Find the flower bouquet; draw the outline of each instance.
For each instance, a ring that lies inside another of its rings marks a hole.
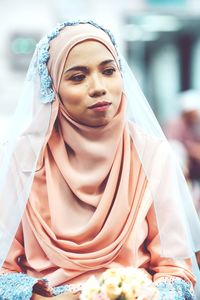
[[[157,289],[152,282],[148,277],[146,273],[140,269],[129,267],[125,268],[112,268],[107,270],[101,275],[99,279],[94,276],[92,276],[86,281],[84,285],[80,296],[80,300],[143,300],[154,300],[159,298],[159,293]]]

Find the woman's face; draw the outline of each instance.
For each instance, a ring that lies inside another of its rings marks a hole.
[[[72,118],[80,123],[94,127],[106,125],[115,115],[118,109],[121,100],[122,90],[122,81],[121,74],[112,55],[104,45],[96,41],[85,41],[74,46],[70,52],[67,58],[61,80],[59,90],[59,94],[64,105],[67,111]]]

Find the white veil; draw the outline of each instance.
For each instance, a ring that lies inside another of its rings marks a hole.
[[[177,259],[194,257],[194,253],[200,249],[200,223],[193,204],[185,179],[172,151],[155,117],[132,72],[124,60],[120,55],[124,85],[124,90],[127,100],[127,110],[126,115],[130,125],[130,132],[147,177],[154,204],[161,243],[161,256]],[[0,147],[0,200],[0,210],[1,214],[0,223],[0,260],[1,266],[6,257],[20,222],[28,199],[38,159],[46,138],[50,121],[54,93],[51,87],[51,79],[48,74],[46,66],[48,59],[48,54],[49,43],[59,32],[64,26],[72,26],[81,22],[73,23],[63,23],[59,25],[48,35],[41,40],[36,49],[28,71],[24,86],[24,90],[11,127],[4,143]],[[102,28],[92,22],[86,22],[98,27]],[[107,30],[112,42],[115,41]]]
[[[141,161],[148,180],[154,203],[157,220],[162,247],[162,251],[161,256],[182,259],[193,256],[194,251],[200,250],[200,222],[193,203],[185,178],[174,154],[159,124],[137,82],[132,72],[123,57],[121,61],[123,72],[123,77],[125,85],[125,90],[127,102],[127,118],[130,123],[130,131],[138,154]],[[133,127],[138,127],[140,133],[138,136]],[[180,249],[176,244],[180,244]],[[180,243],[183,238],[184,242]]]
[[[22,217],[29,195],[38,158],[43,145],[49,124],[51,112],[51,103],[47,103],[45,104],[40,101],[39,78],[34,66],[38,58],[37,49],[34,56],[32,59],[24,84],[24,89],[11,125],[10,129],[8,130],[7,137],[0,146],[0,215],[0,265],[2,265],[6,257]]]

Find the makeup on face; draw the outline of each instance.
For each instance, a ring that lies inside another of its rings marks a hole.
[[[122,80],[120,71],[110,51],[101,43],[97,41],[85,41],[78,44],[72,48],[67,58],[62,76],[59,90],[59,94],[64,105],[69,115],[75,120],[83,124],[90,126],[101,126],[107,124],[115,115],[120,104],[122,93]]]

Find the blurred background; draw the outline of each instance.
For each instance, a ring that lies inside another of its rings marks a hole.
[[[161,125],[177,113],[178,107],[176,99],[177,93],[189,89],[200,89],[200,5],[200,0],[117,0],[72,0],[20,0],[16,1],[6,0],[0,0],[0,37],[0,90],[1,94],[0,101],[0,139],[4,134],[19,98],[27,68],[37,41],[57,23],[64,20],[83,19],[93,19],[112,30],[122,51],[126,57],[130,65]]]

